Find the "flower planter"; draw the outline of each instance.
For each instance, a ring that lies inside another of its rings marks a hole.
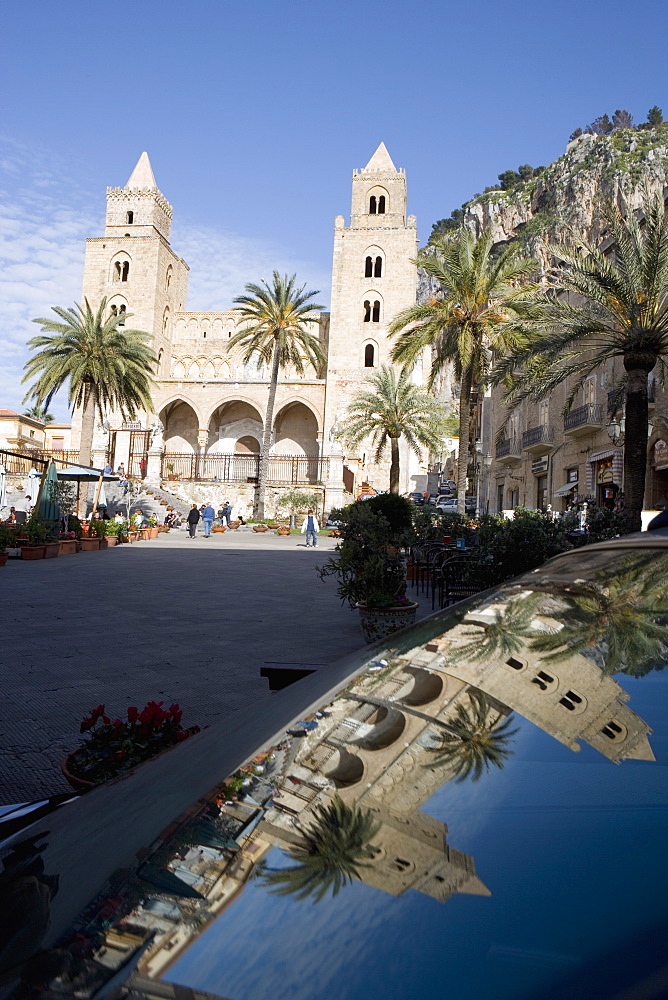
[[[228,527],[231,529],[235,529],[239,527],[240,527],[241,522],[238,520],[234,520],[229,522]]]
[[[68,755],[60,765],[63,775],[70,786],[74,790],[81,793],[89,791],[95,787],[95,783],[78,777],[69,770],[69,766],[74,753]]]
[[[341,532],[337,529],[331,529],[329,532],[329,537],[337,538],[341,537]]]
[[[89,535],[90,529],[90,525],[85,524],[81,524],[81,529],[83,538],[84,537],[88,537]]]
[[[45,548],[45,558],[55,558],[59,556],[60,552],[60,542],[58,541],[46,543]]]
[[[256,524],[252,526],[254,532],[261,533],[268,531],[268,526],[265,524]]]
[[[82,551],[98,551],[100,548],[100,539],[91,537],[85,537],[81,539]]]
[[[76,539],[71,539],[67,540],[62,540],[59,542],[60,552],[61,555],[68,554],[73,554],[77,552],[77,543]]]
[[[158,526],[154,526],[148,529],[148,531],[149,537],[153,539],[158,537],[159,531],[159,530]]]
[[[409,602],[400,606],[385,608],[368,608],[362,601],[355,605],[359,611],[361,628],[366,642],[370,643],[385,637],[414,623],[418,606],[418,602]]]
[[[276,531],[276,534],[280,536],[289,536],[290,534],[290,529],[288,528],[283,528],[279,527]]]
[[[224,533],[226,530],[226,526],[218,525],[212,527],[212,532],[215,533]]]
[[[136,542],[138,539],[138,535],[137,531],[130,531],[127,536],[130,543]]]
[[[6,564],[8,557],[8,552],[3,550],[4,551],[0,551],[0,567],[4,566]]]
[[[117,543],[117,536],[110,536],[105,537],[104,542],[106,543],[105,547],[114,547]]]
[[[45,558],[46,545],[37,545],[33,546],[27,544],[22,546],[21,551],[21,558],[24,560],[36,560]]]

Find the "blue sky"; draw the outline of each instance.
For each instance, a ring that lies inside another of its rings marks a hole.
[[[5,317],[5,350],[0,361],[0,406],[21,408],[20,376],[33,317],[80,299],[84,236],[102,232],[105,186],[124,184],[142,149],[149,152],[160,188],[176,208],[172,244],[191,264],[190,308],[227,308],[246,282],[267,275],[273,268],[294,271],[328,301],[333,218],[349,211],[351,170],[364,165],[381,139],[408,174],[409,211],[417,215],[420,238],[426,241],[432,223],[495,180],[498,172],[521,163],[546,164],[561,154],[572,129],[618,107],[628,108],[640,122],[654,103],[668,111],[665,59],[668,7],[658,0],[638,0],[631,7],[616,0],[570,0],[531,8],[517,0],[409,3],[341,0],[335,2],[192,0],[188,5],[148,0],[117,6],[78,0],[24,2],[4,9],[1,26],[0,83],[4,97],[0,156],[0,306]],[[54,412],[67,416],[62,402]]]

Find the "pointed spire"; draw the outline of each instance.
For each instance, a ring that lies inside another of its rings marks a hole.
[[[371,172],[378,172],[397,171],[383,141],[381,142],[363,171],[364,173]]]
[[[149,158],[147,152],[142,153],[125,187],[126,190],[133,189],[146,189],[157,190],[157,186]]]

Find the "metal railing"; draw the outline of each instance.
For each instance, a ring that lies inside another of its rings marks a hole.
[[[256,482],[259,474],[259,454],[235,454],[201,455],[191,453],[167,454],[162,457],[161,475],[163,479],[220,481],[228,483],[239,482]],[[323,482],[327,478],[329,459],[316,456],[270,456],[268,464],[268,481],[272,483],[289,484],[312,484]]]
[[[522,445],[523,449],[543,444],[550,445],[553,443],[554,437],[553,429],[545,425],[540,425],[529,429],[522,434]]]
[[[26,450],[19,454],[8,451],[0,451],[0,462],[9,474],[28,475],[31,469],[36,463],[40,464],[52,461],[59,467],[65,467],[78,462],[79,451],[47,451],[34,449]]]
[[[591,404],[586,404],[570,411],[564,418],[564,431],[573,430],[583,426],[603,426],[603,404]]]
[[[497,460],[504,457],[521,457],[521,444],[519,440],[515,438],[508,438],[497,443],[495,452]]]

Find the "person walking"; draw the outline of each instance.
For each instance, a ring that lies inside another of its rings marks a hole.
[[[196,504],[193,504],[191,509],[188,514],[187,519],[189,533],[189,537],[195,538],[197,526],[200,519],[200,513]]]
[[[317,547],[317,535],[319,530],[319,526],[317,518],[313,511],[314,510],[309,510],[305,519],[302,525],[301,532],[305,534],[306,538],[306,548],[312,543],[313,548]]]
[[[229,528],[230,523],[232,515],[232,506],[227,499],[224,504],[223,511],[223,516],[225,520],[227,528]]]
[[[211,533],[211,529],[215,516],[215,511],[212,505],[209,502],[204,508],[202,512],[202,518],[204,525],[204,536],[209,537]]]

